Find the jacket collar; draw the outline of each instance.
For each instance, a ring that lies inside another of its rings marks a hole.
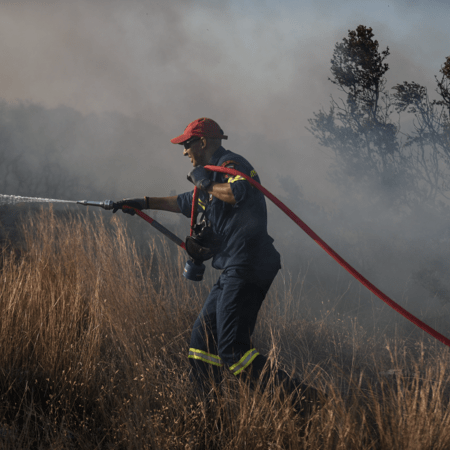
[[[223,148],[225,147],[220,146],[215,152],[212,156],[208,164],[211,165],[217,165],[218,162],[222,156],[226,154],[227,150]]]

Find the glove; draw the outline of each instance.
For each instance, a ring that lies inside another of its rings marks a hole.
[[[202,166],[198,165],[188,174],[187,179],[191,182],[198,188],[202,190],[206,190],[210,186],[212,182],[209,178],[209,174],[207,170]]]
[[[140,210],[148,208],[147,207],[147,205],[146,198],[134,198],[132,199],[124,199],[120,201],[114,203],[113,209],[113,213],[117,212],[119,210],[117,209],[122,209],[122,212],[125,213],[132,215],[135,215],[135,211],[133,209],[127,208],[123,209],[124,204],[125,206],[129,206]]]

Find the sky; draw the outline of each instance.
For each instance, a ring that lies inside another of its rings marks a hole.
[[[210,117],[217,121],[228,136],[225,147],[247,157],[259,173],[263,185],[276,195],[283,193],[279,177],[291,177],[300,186],[305,197],[324,208],[332,207],[336,192],[327,175],[332,158],[326,149],[320,148],[305,127],[315,111],[328,107],[331,95],[339,95],[328,80],[333,47],[360,24],[372,27],[381,49],[390,48],[387,88],[407,80],[426,85],[431,93],[434,89],[434,78],[450,52],[449,28],[450,4],[447,0],[326,1],[210,0],[78,0],[0,1],[0,98],[12,104],[19,102],[38,103],[46,108],[69,107],[84,115],[121,114],[110,125],[112,134],[95,148],[71,151],[71,163],[87,167],[100,174],[105,164],[124,197],[168,195],[170,191],[182,192],[192,188],[185,179],[190,166],[179,147],[171,144],[170,139],[182,133],[188,123],[200,117]],[[122,151],[109,151],[105,143],[121,130]],[[146,133],[128,132],[120,116],[136,122]]]

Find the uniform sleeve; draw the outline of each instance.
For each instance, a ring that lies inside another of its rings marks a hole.
[[[224,182],[228,182],[230,184],[234,197],[236,201],[234,207],[239,207],[245,202],[252,199],[255,194],[256,189],[242,176],[237,176],[226,174],[224,174]],[[228,163],[226,161],[222,166],[229,168],[234,169],[247,175],[253,178],[257,175],[253,168],[248,164],[232,161]]]
[[[179,194],[177,198],[177,203],[180,208],[183,215],[189,218],[191,217],[192,203],[193,195],[193,191],[192,191],[181,194]]]

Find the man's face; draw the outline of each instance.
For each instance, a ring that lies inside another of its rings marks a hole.
[[[204,166],[208,161],[204,161],[205,153],[203,143],[203,138],[192,138],[184,143],[184,147],[183,155],[189,157],[194,167],[199,165]]]

